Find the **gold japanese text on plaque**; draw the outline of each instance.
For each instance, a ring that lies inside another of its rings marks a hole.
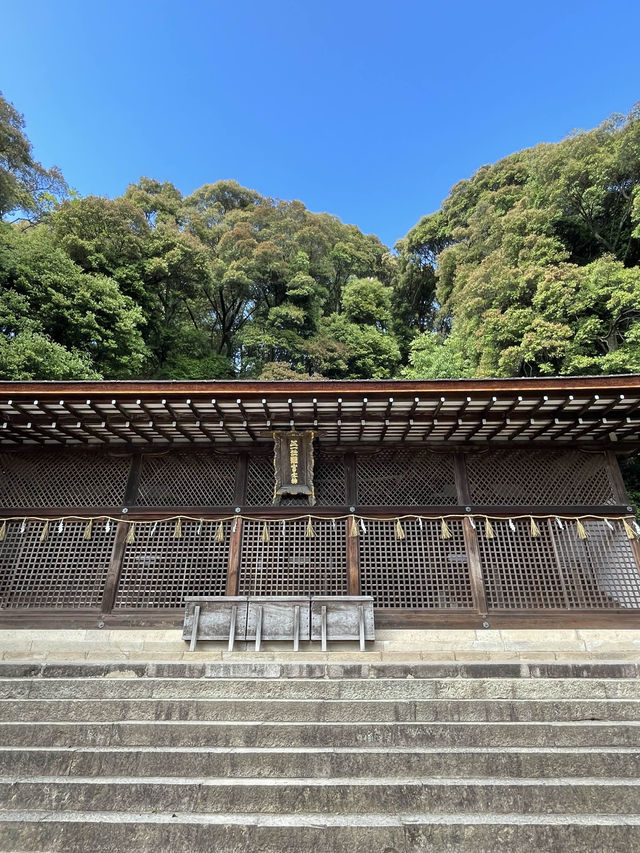
[[[273,504],[278,506],[283,495],[306,496],[310,506],[315,505],[315,500],[313,480],[313,445],[314,431],[277,431],[272,433],[275,444],[274,451],[275,484]]]

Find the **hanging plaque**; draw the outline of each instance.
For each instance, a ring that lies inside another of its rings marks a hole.
[[[310,507],[315,505],[315,497],[313,481],[313,470],[314,466],[313,453],[314,431],[277,431],[272,434],[275,442],[274,453],[275,483],[273,504],[278,506],[283,495],[307,496]]]

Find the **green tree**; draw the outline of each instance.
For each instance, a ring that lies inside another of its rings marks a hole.
[[[0,219],[12,213],[19,213],[22,217],[36,220],[53,207],[56,201],[68,194],[68,188],[59,170],[55,167],[46,170],[33,156],[32,146],[24,131],[25,125],[24,117],[0,94]]]
[[[34,364],[43,363],[46,341],[53,342],[52,355],[66,373],[77,368],[83,379],[87,372],[116,378],[136,375],[142,366],[146,352],[140,328],[144,321],[141,309],[128,297],[122,294],[115,280],[103,275],[85,273],[56,245],[53,235],[43,226],[23,232],[4,225],[0,230],[0,319],[6,360],[12,352],[12,363],[18,364],[22,358],[28,366],[25,370],[35,370]],[[62,348],[71,355],[62,359]]]
[[[439,212],[423,219],[399,245],[398,294],[407,293],[407,276],[424,269],[436,279],[435,315],[427,321],[425,332],[439,332],[436,337],[417,339],[415,351],[411,350],[409,370],[473,370],[478,376],[616,372],[638,369],[638,296],[640,192],[640,111],[637,107],[626,117],[615,117],[593,131],[575,134],[559,143],[518,152],[491,166],[482,167],[473,177],[454,186]],[[434,349],[438,344],[464,356],[462,362],[443,353],[447,367],[443,367]]]

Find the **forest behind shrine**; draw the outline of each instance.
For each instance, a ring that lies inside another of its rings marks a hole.
[[[230,180],[219,180],[185,195],[170,183],[143,177],[117,198],[81,197],[70,189],[60,171],[37,162],[19,111],[0,97],[0,379],[164,378],[169,379],[268,378],[435,378],[640,372],[640,106],[626,116],[614,116],[592,131],[575,133],[562,141],[519,151],[455,184],[439,210],[422,218],[394,248],[327,213],[311,213],[302,202],[267,198]]]

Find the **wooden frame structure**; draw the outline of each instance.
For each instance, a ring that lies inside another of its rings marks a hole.
[[[640,375],[543,379],[314,382],[68,382],[0,383],[0,623],[16,625],[179,624],[185,595],[374,595],[378,625],[640,625],[640,550],[631,508],[616,457],[640,448]],[[291,499],[272,507],[273,472],[270,433],[275,430],[316,431],[316,507]]]

